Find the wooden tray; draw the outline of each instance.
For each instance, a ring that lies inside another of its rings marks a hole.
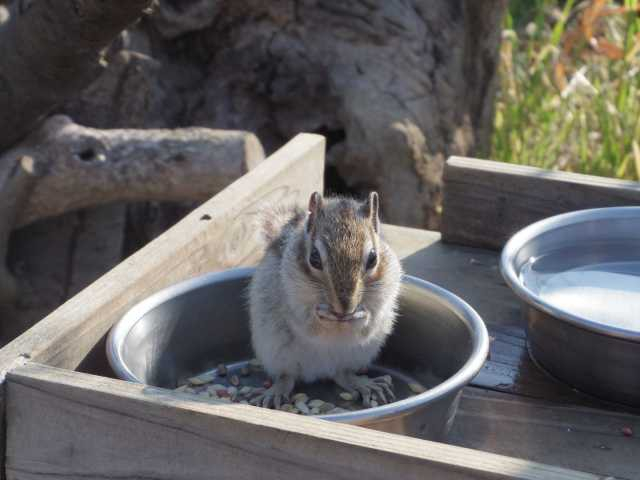
[[[522,321],[517,320],[517,300],[500,281],[496,267],[496,252],[443,244],[436,233],[385,225],[385,233],[403,259],[407,272],[432,280],[461,295],[481,312],[495,337],[491,361],[464,395],[451,441],[469,449],[241,405],[216,405],[183,398],[170,391],[114,380],[105,362],[104,339],[111,326],[133,304],[164,287],[205,272],[255,263],[261,254],[255,231],[246,227],[258,206],[268,199],[305,203],[310,193],[323,187],[324,138],[316,135],[299,135],[265,162],[187,216],[184,220],[113,269],[0,351],[2,426],[2,474],[10,479],[83,478],[207,479],[212,478],[315,479],[364,477],[370,479],[536,479],[593,480],[618,472],[627,475],[640,454],[638,439],[610,433],[620,425],[640,426],[636,415],[598,406],[552,382],[525,361]],[[592,430],[568,440],[562,436],[569,422]],[[593,474],[537,463],[533,459],[599,473]],[[587,454],[577,455],[577,439],[589,444]],[[602,441],[608,439],[607,451],[589,443]],[[545,454],[541,446],[561,449]],[[547,401],[540,403],[531,399],[536,394]],[[519,459],[486,451],[514,454]],[[601,462],[606,453],[612,465]]]

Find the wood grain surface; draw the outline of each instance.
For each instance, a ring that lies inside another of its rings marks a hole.
[[[514,233],[533,222],[558,214],[576,210],[615,206],[640,205],[640,183],[564,172],[549,171],[536,168],[464,157],[451,157],[446,163],[443,176],[444,184],[443,213],[441,229],[443,238],[446,242],[496,249],[500,249]]]
[[[383,480],[388,478],[456,480],[486,479],[567,480],[596,480],[602,477],[527,461],[341,424],[238,404],[215,405],[190,399],[170,391],[30,363],[8,373],[7,392],[8,440],[6,456],[7,479],[33,480],[46,478],[91,479],[119,478],[190,479],[228,478],[233,479],[274,479],[291,478],[311,480],[366,478]]]
[[[287,202],[305,204],[311,192],[323,189],[325,138],[319,135],[300,134],[250,172],[188,215],[175,226],[121,263],[0,350],[0,412],[4,412],[4,389],[2,381],[6,372],[25,358],[63,368],[74,369],[94,359],[96,349],[114,323],[136,302],[169,285],[202,273],[255,262],[261,254],[262,247],[254,221],[259,208],[271,202]],[[5,434],[4,415],[0,415],[0,452],[4,451]],[[0,468],[1,476],[5,468]]]

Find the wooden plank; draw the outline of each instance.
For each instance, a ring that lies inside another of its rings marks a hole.
[[[311,192],[322,189],[324,162],[324,136],[301,134],[247,174],[191,213],[164,234],[127,259],[0,351],[0,371],[21,354],[27,354],[36,361],[70,369],[76,368],[99,340],[131,305],[152,293],[174,283],[206,272],[255,262],[261,252],[261,243],[254,225],[257,209],[269,202],[298,202],[305,205]]]
[[[257,208],[266,203],[283,201],[305,203],[313,190],[322,190],[323,182],[325,139],[318,135],[300,134],[250,172],[198,208],[167,232],[133,255],[54,311],[32,328],[0,350],[0,455],[4,449],[5,437],[4,374],[25,357],[71,369],[89,363],[96,364],[92,353],[111,327],[131,305],[163,287],[205,272],[253,262],[260,254],[260,245],[251,223]],[[0,478],[4,478],[4,468],[0,465]]]
[[[126,218],[126,206],[122,204],[113,204],[77,212],[79,223],[77,234],[74,240],[71,270],[65,300],[72,297],[118,264],[122,259]]]
[[[526,461],[436,443],[242,405],[214,405],[192,400],[169,391],[33,364],[28,364],[9,373],[7,384],[7,478],[26,480],[64,477],[71,479],[104,478],[205,479],[213,478],[262,479],[298,478],[317,479],[387,478],[458,480],[466,479],[595,480],[603,477]]]
[[[546,217],[570,211],[591,208],[630,205],[640,205],[640,183],[564,172],[548,171],[535,168],[463,157],[451,157],[446,163],[443,176],[444,187],[442,227],[443,241],[455,243],[497,249],[501,248],[508,239],[521,228]]]
[[[575,406],[559,405],[468,387],[463,393],[456,418],[449,439],[450,444],[536,461],[542,461],[559,466],[630,479],[640,479],[640,416]],[[628,428],[636,434],[630,437],[624,435],[623,428]]]

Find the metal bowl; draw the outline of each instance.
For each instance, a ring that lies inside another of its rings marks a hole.
[[[488,354],[488,336],[483,321],[471,307],[450,292],[420,279],[406,276],[403,282],[398,323],[376,363],[377,368],[397,373],[401,378],[413,378],[429,388],[426,392],[389,404],[353,412],[318,416],[324,419],[360,425],[385,431],[438,440],[447,433],[453,420],[462,388],[478,373]],[[114,371],[121,379],[174,389],[183,379],[211,369],[220,363],[232,364],[250,359],[252,355],[245,292],[254,269],[234,269],[218,273],[208,274],[165,289],[133,307],[111,330],[107,343],[107,356]]]
[[[640,275],[640,207],[616,207],[578,211],[552,217],[526,227],[511,238],[501,254],[501,270],[506,282],[524,302],[524,310],[528,324],[528,343],[530,353],[535,362],[552,375],[580,390],[606,400],[640,407]]]

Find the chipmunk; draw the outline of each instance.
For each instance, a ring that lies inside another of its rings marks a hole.
[[[373,379],[356,373],[367,366],[377,355],[393,328],[403,269],[396,255],[380,236],[379,199],[375,191],[363,202],[341,197],[325,198],[316,192],[311,195],[307,212],[299,208],[274,210],[263,222],[263,230],[269,245],[250,283],[249,298],[251,338],[255,354],[273,380],[272,386],[250,402],[255,405],[278,408],[289,399],[297,380],[311,382],[320,379],[330,379],[355,397],[361,396],[364,406],[370,406],[372,399],[382,404],[395,399],[393,392],[381,378]]]

